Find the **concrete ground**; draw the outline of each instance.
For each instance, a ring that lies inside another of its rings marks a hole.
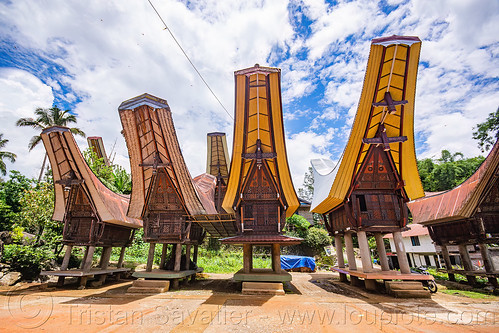
[[[79,290],[73,285],[59,289],[30,284],[19,287],[0,287],[0,332],[11,332],[43,331],[52,332],[157,332],[266,332],[381,332],[493,332],[499,329],[499,297],[478,300],[441,293],[434,294],[431,299],[396,299],[383,294],[370,293],[364,290],[339,282],[337,274],[329,272],[312,273],[293,273],[293,281],[285,285],[286,295],[269,297],[241,295],[239,283],[231,281],[232,274],[204,274],[205,278],[185,286],[179,291],[171,291],[156,295],[141,295],[125,294],[132,281],[126,280],[107,284],[102,287]]]

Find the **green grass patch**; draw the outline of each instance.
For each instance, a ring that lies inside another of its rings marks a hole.
[[[441,290],[441,292],[446,294],[453,295],[476,299],[494,299],[498,297],[485,293],[477,292],[473,291],[469,291],[452,289],[443,289],[445,290]]]

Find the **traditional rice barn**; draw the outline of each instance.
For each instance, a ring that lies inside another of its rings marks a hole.
[[[207,134],[207,168],[206,173],[216,177],[217,179],[216,188],[214,198],[216,208],[219,213],[223,213],[225,212],[222,207],[222,203],[225,196],[229,174],[229,159],[227,146],[225,133],[214,132]]]
[[[466,275],[468,282],[472,285],[476,283],[476,276],[482,276],[487,277],[489,281],[494,287],[498,288],[499,267],[494,267],[494,263],[490,256],[488,247],[492,244],[499,244],[499,142],[496,143],[486,159],[472,176],[460,185],[451,190],[422,198],[409,202],[408,206],[411,211],[414,222],[428,227],[430,235],[435,244],[440,246],[450,280],[455,281],[455,274]],[[477,269],[472,265],[468,249],[469,245],[478,246],[481,254],[484,269]],[[456,245],[459,247],[459,252],[464,269],[453,269],[447,247]]]
[[[113,193],[96,177],[87,164],[79,149],[69,128],[63,127],[51,127],[42,131],[41,136],[51,164],[55,187],[55,203],[53,220],[64,221],[63,242],[66,246],[66,252],[60,271],[44,271],[41,275],[53,275],[60,276],[58,284],[62,285],[66,276],[80,276],[80,285],[84,287],[88,277],[94,275],[100,275],[100,281],[104,282],[106,275],[127,270],[122,267],[125,248],[131,244],[134,232],[138,228],[142,227],[142,220],[126,216],[130,196]],[[73,246],[85,246],[85,254],[79,270],[67,270]],[[108,268],[112,247],[122,247],[117,269]],[[99,268],[91,269],[93,255],[96,247],[103,247]]]
[[[338,266],[342,279],[346,280],[346,273],[351,275],[352,283],[357,283],[360,276],[365,279],[366,287],[371,289],[375,287],[375,279],[413,279],[401,239],[401,231],[406,225],[408,218],[406,202],[424,195],[417,167],[414,144],[414,109],[416,78],[421,45],[421,41],[416,37],[394,36],[372,40],[363,88],[354,122],[348,142],[340,161],[335,166],[332,162],[321,160],[313,160],[315,190],[311,210],[324,216],[328,230],[334,236],[338,255]],[[393,233],[402,274],[390,271],[382,238],[384,233]],[[375,236],[381,262],[382,272],[373,269],[367,238],[368,234]],[[362,260],[362,269],[357,268],[353,248],[352,236],[355,232],[357,236]],[[343,253],[342,237],[344,236],[349,268],[345,268]]]
[[[132,190],[128,216],[142,219],[144,223],[144,240],[150,244],[146,272],[135,272],[133,276],[148,278],[173,279],[174,288],[178,286],[178,279],[193,275],[201,270],[196,267],[198,247],[205,235],[203,228],[193,221],[192,215],[217,214],[212,198],[217,178],[207,174],[197,178],[198,183],[193,181],[183,158],[177,138],[170,109],[166,101],[148,94],[144,94],[121,103],[119,111],[130,159],[132,176]],[[152,270],[155,244],[163,244],[160,270]],[[170,261],[167,261],[168,245],[171,244]],[[190,258],[191,246],[195,246],[192,262]],[[185,256],[182,262],[182,248],[185,244]]]
[[[226,212],[222,207],[222,203],[226,193],[229,171],[229,159],[225,133],[214,132],[207,134],[207,166],[205,175],[210,175],[216,178],[216,184],[214,189],[214,193],[210,197],[216,208],[218,214],[212,214],[194,215],[193,218],[198,224],[204,228],[211,237],[217,238],[235,236],[237,233],[236,223],[234,215]]]
[[[235,214],[238,235],[222,239],[222,243],[243,245],[244,261],[244,268],[234,275],[234,279],[241,281],[289,281],[291,276],[280,269],[280,246],[298,244],[302,241],[296,238],[284,236],[282,232],[286,218],[295,212],[299,204],[292,182],[287,160],[283,122],[280,85],[280,69],[256,66],[235,72],[236,95],[235,108],[235,119],[233,149],[228,184],[222,207],[228,213]],[[272,246],[272,270],[257,270],[252,268],[252,248],[256,245]]]

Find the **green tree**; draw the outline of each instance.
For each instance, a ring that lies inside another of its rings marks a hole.
[[[62,237],[58,237],[62,234],[62,224],[52,220],[52,216],[54,208],[54,191],[53,184],[41,182],[36,187],[26,191],[20,201],[21,210],[16,215],[16,223],[24,228],[28,232],[36,235],[37,241],[43,238],[52,245],[60,241]],[[53,231],[58,235],[48,234]]]
[[[13,164],[15,161],[17,156],[13,153],[5,151],[0,151],[0,173],[5,176],[6,174],[6,166],[4,161],[2,160],[6,159],[10,160]],[[3,133],[0,133],[0,149],[3,149],[7,144],[9,140],[3,138]]]
[[[298,189],[298,193],[299,197],[308,201],[312,201],[313,197],[314,189],[314,182],[312,166],[311,168],[310,166],[304,176],[303,186]]]
[[[26,191],[31,190],[33,181],[29,179],[17,171],[11,170],[7,181],[0,183],[0,230],[11,230],[15,220],[15,216],[21,209],[21,201]]]
[[[418,161],[418,168],[424,191],[430,192],[443,191],[451,189],[459,185],[473,174],[484,160],[484,156],[480,156],[471,158],[463,158],[463,154],[458,152],[453,154],[447,150],[443,150],[439,159],[433,160],[428,158]]]
[[[121,166],[112,164],[113,165],[106,165],[103,158],[98,158],[95,152],[91,148],[87,148],[83,154],[85,159],[90,168],[103,184],[111,190],[117,193],[126,194],[130,194],[132,184],[131,177]]]
[[[36,118],[20,118],[16,123],[17,126],[24,127],[30,127],[42,131],[47,128],[54,126],[67,126],[70,124],[77,122],[76,116],[70,113],[70,110],[61,111],[57,106],[48,109],[44,108],[37,108],[35,111]],[[34,135],[31,139],[28,145],[30,151],[36,147],[42,140],[40,135]],[[74,127],[70,129],[73,134],[85,137],[85,133],[78,128]],[[45,167],[47,157],[47,153],[45,155],[38,181],[42,178]]]
[[[484,152],[490,149],[499,138],[499,108],[494,112],[490,113],[485,122],[477,124],[476,129],[473,133],[473,139],[478,140],[478,147]]]

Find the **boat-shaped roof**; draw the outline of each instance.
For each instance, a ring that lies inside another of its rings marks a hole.
[[[226,193],[222,206],[227,213],[234,213],[233,208],[249,174],[253,157],[242,157],[245,156],[256,155],[258,145],[260,144],[263,159],[268,166],[274,183],[277,187],[280,198],[287,205],[286,216],[291,216],[299,206],[298,198],[294,189],[287,159],[283,121],[280,81],[280,69],[276,68],[262,67],[256,65],[253,67],[241,70],[235,72],[236,95],[235,108],[235,118],[233,147],[229,179]]]
[[[62,182],[77,182],[81,184],[92,203],[101,221],[134,228],[142,227],[142,220],[133,218],[126,215],[129,203],[129,196],[115,193],[106,187],[95,175],[87,164],[69,128],[65,127],[55,126],[45,129],[41,134],[41,136],[51,164],[54,182],[55,200],[53,219],[59,221],[63,221],[65,214],[69,192],[65,190],[65,186],[56,183]]]
[[[213,204],[209,204],[206,200],[202,199],[195,186],[185,163],[178,141],[170,109],[166,101],[149,94],[143,94],[122,103],[119,108],[119,112],[128,149],[132,175],[132,192],[128,215],[137,218],[142,216],[153,176],[160,169],[164,169],[171,180],[181,199],[187,213],[191,215],[204,214],[217,214]]]
[[[386,149],[392,158],[397,171],[405,183],[404,189],[409,199],[415,199],[424,195],[417,167],[414,142],[414,108],[416,80],[421,43],[418,37],[398,36],[392,36],[372,40],[370,52],[362,91],[357,111],[348,142],[339,163],[326,162],[322,160],[314,160],[312,164],[314,171],[314,197],[311,210],[317,213],[326,213],[343,203],[355,177],[366,156],[369,149],[368,140],[374,141],[379,129],[382,124],[386,130]],[[399,139],[391,141],[392,137]],[[405,137],[405,142],[400,141]]]

